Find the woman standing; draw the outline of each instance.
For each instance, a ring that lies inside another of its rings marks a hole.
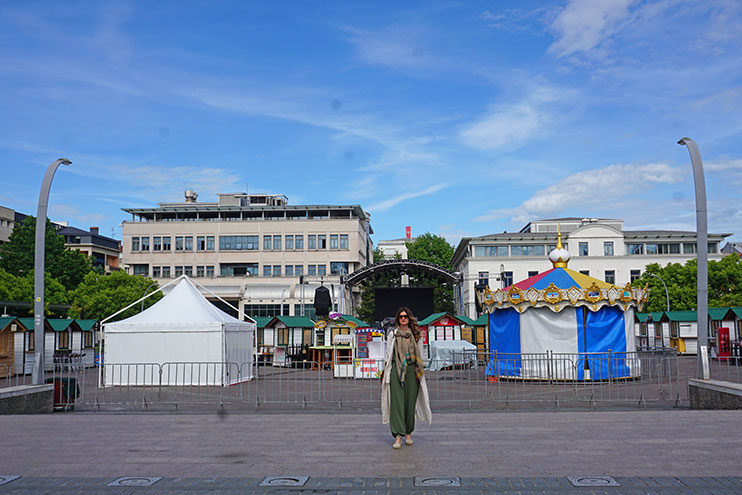
[[[395,439],[392,448],[401,449],[403,435],[407,445],[413,445],[412,435],[416,418],[431,423],[432,419],[423,367],[422,357],[419,345],[420,331],[415,317],[407,307],[402,307],[397,310],[395,318],[395,328],[387,338],[386,355],[382,380],[382,423],[390,425],[392,435]]]

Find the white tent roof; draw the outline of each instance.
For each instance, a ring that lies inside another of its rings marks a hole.
[[[171,291],[160,300],[147,309],[129,318],[116,322],[106,324],[107,332],[118,328],[148,325],[181,327],[186,326],[212,326],[208,324],[226,325],[230,326],[239,325],[252,328],[252,323],[239,320],[224,312],[215,306],[203,296],[188,277],[184,277]]]

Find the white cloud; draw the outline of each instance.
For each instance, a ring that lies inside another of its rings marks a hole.
[[[674,184],[682,181],[684,177],[681,171],[664,163],[653,163],[644,165],[628,164],[617,164],[598,169],[584,171],[573,174],[546,188],[539,191],[515,208],[497,209],[475,219],[480,222],[509,217],[514,221],[523,222],[538,218],[559,216],[563,212],[571,208],[579,208],[584,211],[599,208],[606,208],[611,211],[621,202],[651,190],[659,185]]]
[[[432,194],[444,188],[446,184],[437,184],[420,191],[411,192],[406,194],[397,194],[389,199],[380,202],[372,205],[365,209],[371,212],[376,212],[386,210],[404,201],[415,198],[427,195]],[[395,194],[390,192],[387,194]]]
[[[622,23],[630,14],[630,7],[637,3],[637,0],[572,0],[556,18],[550,26],[556,35],[556,40],[547,50],[558,57],[564,57],[583,52],[588,52],[594,49],[620,29]]]
[[[742,159],[736,158],[738,159],[723,159],[719,160],[711,161],[704,163],[704,169],[708,171],[717,172],[731,171],[735,171],[742,172]]]
[[[550,106],[562,97],[567,97],[566,91],[561,93],[553,88],[540,87],[535,90],[518,103],[495,106],[484,116],[477,121],[469,125],[461,132],[461,136],[466,144],[474,148],[482,150],[489,150],[519,146],[548,129],[556,119]]]

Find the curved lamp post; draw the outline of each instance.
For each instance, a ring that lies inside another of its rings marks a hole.
[[[45,239],[48,199],[52,180],[59,165],[70,165],[71,163],[68,159],[60,158],[51,163],[48,167],[43,180],[40,192],[37,211],[35,238],[34,295],[34,331],[35,359],[32,374],[32,383],[36,385],[44,384],[44,339],[44,315],[45,251]]]
[[[648,275],[656,278],[660,280],[661,281],[665,291],[666,295],[666,311],[670,312],[670,308],[669,295],[667,287],[664,281],[661,277],[657,275],[652,273],[648,273]]]
[[[710,375],[707,352],[708,344],[708,243],[707,208],[705,180],[701,156],[697,145],[692,139],[684,137],[677,143],[687,147],[690,155],[694,178],[695,186],[696,216],[697,222],[697,324],[698,346],[698,356],[697,379],[709,379]]]
[[[148,286],[145,290],[143,294],[143,297],[146,296],[149,291],[152,287],[154,287],[158,286],[158,282],[154,282]],[[141,305],[140,312],[144,310],[144,299],[142,299]]]

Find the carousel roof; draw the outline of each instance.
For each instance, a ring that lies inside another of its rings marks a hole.
[[[571,255],[563,247],[561,241],[561,233],[559,229],[557,246],[549,255],[553,268],[502,289],[491,291],[488,287],[477,295],[485,312],[491,312],[496,309],[513,308],[520,312],[532,307],[548,307],[557,313],[566,307],[585,306],[594,311],[606,305],[623,307],[625,311],[631,306],[638,306],[640,311],[648,296],[648,288],[635,288],[630,284],[620,287],[566,268]]]

